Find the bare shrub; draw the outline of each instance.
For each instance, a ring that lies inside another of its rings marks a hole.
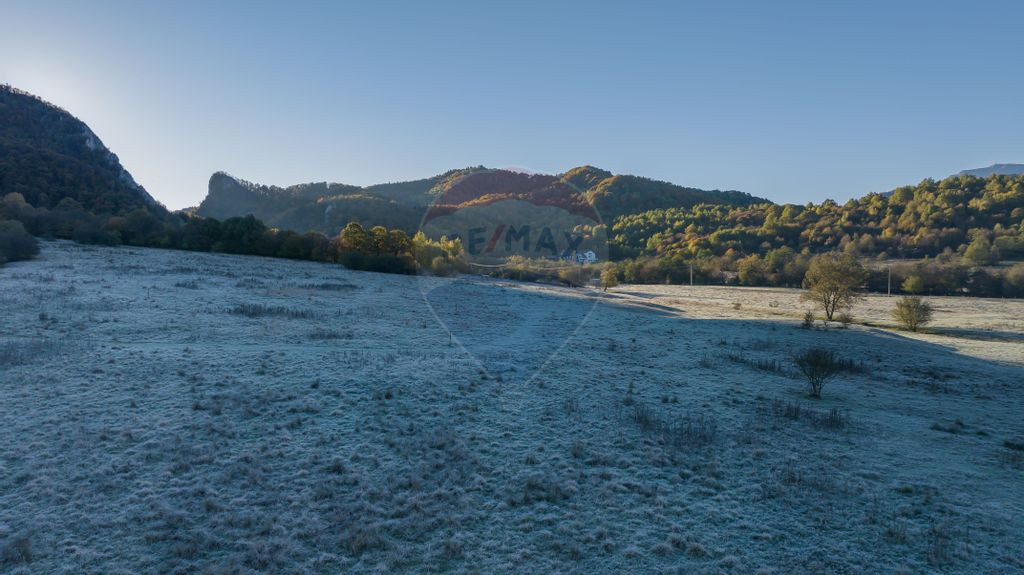
[[[812,347],[797,355],[794,361],[797,367],[807,380],[810,386],[810,397],[821,398],[821,390],[825,383],[837,374],[842,368],[842,364],[837,360],[834,352],[822,348]]]
[[[853,315],[846,310],[838,315],[838,319],[840,323],[842,328],[846,330],[853,321]]]
[[[918,296],[906,296],[897,301],[896,306],[891,313],[896,320],[906,329],[913,332],[917,332],[922,327],[931,322],[933,318],[934,308]]]

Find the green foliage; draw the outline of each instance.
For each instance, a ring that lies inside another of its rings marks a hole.
[[[416,262],[417,267],[422,270],[426,270],[437,275],[449,275],[453,273],[465,271],[468,266],[464,250],[460,240],[456,239],[451,240],[446,237],[435,240],[430,239],[422,232],[417,232],[409,242],[412,255]]]
[[[992,245],[987,236],[979,232],[966,249],[964,253],[965,259],[977,265],[987,265],[992,264],[998,261],[997,252],[993,252]]]
[[[757,254],[753,254],[739,261],[738,266],[738,278],[743,285],[755,286],[764,284],[766,275],[765,264]]]
[[[923,278],[919,275],[910,275],[901,283],[901,290],[907,293],[914,294],[924,293],[925,287],[925,283]]]

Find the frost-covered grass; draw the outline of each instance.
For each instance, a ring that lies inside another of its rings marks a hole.
[[[860,326],[823,330],[799,330],[799,314],[774,316],[742,293],[650,292],[624,285],[611,294],[473,279],[447,284],[400,276],[353,272],[314,263],[142,249],[86,247],[45,241],[40,259],[0,268],[0,573],[353,572],[980,573],[1020,573],[1024,568],[1024,421],[1024,368],[1014,362],[1007,338],[957,338],[955,332],[919,336]],[[824,387],[822,400],[810,400],[790,357],[811,345],[831,347],[852,364]],[[972,329],[1014,333],[1016,319],[997,317],[992,300],[957,299],[940,305]],[[422,287],[437,287],[428,298],[454,335],[437,322],[420,293]]]

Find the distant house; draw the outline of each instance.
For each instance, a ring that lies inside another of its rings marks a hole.
[[[569,250],[565,250],[559,255],[560,259],[567,261],[574,261],[581,264],[595,263],[598,261],[598,257],[595,252],[590,250],[583,252],[570,252]]]

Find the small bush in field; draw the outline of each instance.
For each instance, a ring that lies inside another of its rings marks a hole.
[[[813,328],[814,322],[814,315],[812,311],[809,310],[805,312],[801,326],[801,328],[805,329],[809,329]]]
[[[842,363],[836,359],[834,352],[821,348],[812,347],[797,355],[794,362],[799,370],[806,378],[810,386],[810,397],[821,398],[821,390],[825,383],[839,372],[842,368]]]
[[[917,332],[922,327],[932,321],[934,311],[933,307],[918,296],[905,296],[898,301],[895,308],[892,312],[893,317],[906,329],[913,332]]]
[[[847,329],[853,321],[853,316],[848,312],[844,311],[838,315],[838,319],[841,324],[842,328]]]

